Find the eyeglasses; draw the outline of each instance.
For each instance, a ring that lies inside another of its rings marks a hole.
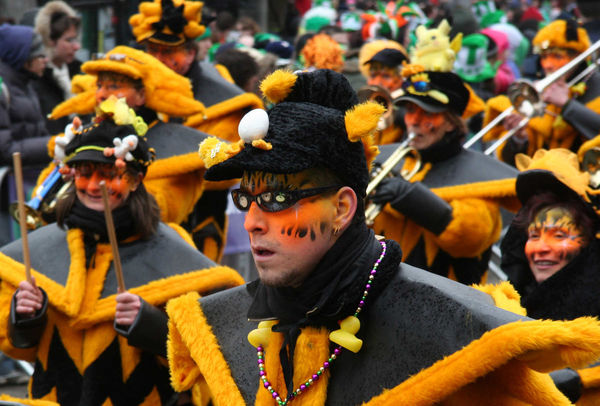
[[[263,211],[270,212],[277,212],[289,208],[302,199],[320,194],[341,188],[338,184],[329,186],[306,189],[295,190],[269,191],[261,193],[257,195],[253,195],[239,189],[232,190],[231,193],[235,206],[242,211],[248,211],[252,202],[255,202]]]
[[[126,169],[122,168],[119,168],[112,164],[106,163],[85,162],[81,163],[78,163],[74,165],[75,176],[85,177],[88,178],[92,176],[94,172],[98,172],[99,176],[104,179],[111,180],[115,179],[116,177],[124,175]]]

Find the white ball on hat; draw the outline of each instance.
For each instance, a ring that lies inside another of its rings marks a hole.
[[[255,140],[263,139],[267,134],[269,126],[269,119],[266,111],[262,109],[254,109],[243,116],[238,126],[238,132],[241,139],[246,143],[250,143]]]

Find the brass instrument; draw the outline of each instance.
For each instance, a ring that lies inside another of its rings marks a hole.
[[[409,146],[410,141],[415,137],[415,133],[409,133],[406,140],[401,143],[385,161],[382,165],[375,169],[372,180],[368,184],[366,191],[367,196],[375,190],[386,176],[390,175],[391,171],[409,154],[414,154],[417,161],[414,167],[409,171],[401,171],[400,176],[407,180],[409,180],[420,170],[421,164],[420,156],[417,150]],[[373,225],[375,219],[384,206],[370,202],[365,211],[366,224],[369,226]]]
[[[588,172],[590,175],[590,179],[589,183],[592,188],[596,190],[600,187],[600,147],[595,147],[590,149],[584,153],[581,166],[582,166],[582,170]]]
[[[360,102],[371,101],[377,102],[386,108],[386,110],[379,121],[377,129],[382,132],[393,124],[393,114],[395,106],[393,100],[402,95],[403,90],[399,89],[391,93],[386,89],[380,86],[374,85],[368,85],[361,88],[357,91],[357,95]]]
[[[519,80],[514,83],[509,87],[507,95],[511,101],[512,106],[505,110],[467,141],[463,144],[463,148],[469,148],[509,115],[516,111],[524,116],[518,126],[512,129],[505,134],[484,151],[485,155],[490,155],[501,145],[508,139],[528,124],[529,120],[534,117],[543,115],[545,112],[545,104],[541,99],[541,93],[549,86],[557,81],[576,67],[589,56],[600,48],[600,40],[562,67],[541,80],[535,83],[525,79]],[[592,73],[598,68],[599,61],[595,61],[568,83],[569,88],[574,85]]]
[[[65,183],[60,172],[58,167],[55,167],[53,171],[48,175],[41,185],[36,188],[31,199],[25,203],[26,221],[27,229],[32,230],[41,227],[44,223],[44,219],[53,215],[58,198],[64,193],[70,184],[70,182]],[[14,202],[9,207],[9,212],[16,221],[19,221],[18,203]]]

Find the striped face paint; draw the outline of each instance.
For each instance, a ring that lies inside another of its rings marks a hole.
[[[299,286],[333,244],[333,222],[335,214],[335,204],[337,196],[334,192],[326,195],[318,195],[300,200],[290,208],[276,212],[265,212],[253,202],[248,211],[244,225],[249,234],[253,254],[261,280],[266,284],[273,286]],[[268,191],[294,190],[311,188],[328,184],[316,170],[309,170],[293,174],[276,174],[261,172],[245,173],[240,186],[243,191],[256,195]]]
[[[576,224],[570,212],[563,207],[550,207],[540,210],[528,228],[528,239],[525,246],[525,254],[536,281],[540,283],[560,270],[570,262],[581,250],[586,244],[585,238]]]
[[[109,205],[112,211],[121,206],[134,188],[132,179],[130,175],[117,170],[115,166],[111,164],[104,164],[90,163],[86,163],[75,165],[75,174],[74,178],[77,197],[87,208],[98,211],[104,211],[104,206],[99,182],[105,181],[109,197]]]
[[[405,113],[404,120],[409,133],[414,133],[415,136],[410,143],[410,146],[418,150],[422,150],[428,148],[442,139],[446,133],[455,127],[445,118],[444,113],[432,113],[428,112],[417,105],[409,102],[405,104]]]

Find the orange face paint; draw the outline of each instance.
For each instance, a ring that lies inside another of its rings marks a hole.
[[[104,207],[100,185],[101,180],[105,182],[108,192],[110,209],[113,210],[121,206],[127,199],[131,191],[135,189],[133,181],[129,175],[119,170],[113,164],[102,164],[90,162],[86,162],[75,166],[75,185],[77,198],[87,207],[93,210],[99,211],[103,211]]]
[[[452,124],[446,120],[444,113],[431,113],[426,111],[414,103],[406,103],[404,119],[408,132],[414,133],[415,137],[410,144],[414,149],[421,150],[427,148],[441,140],[446,133],[454,128]]]
[[[147,45],[147,52],[159,60],[164,64],[177,73],[184,76],[188,71],[195,58],[195,52],[187,48],[183,45],[175,46],[170,46],[148,42]]]
[[[562,207],[543,208],[536,216],[533,222],[528,226],[528,239],[525,246],[525,254],[528,260],[530,268],[537,282],[540,283],[560,270],[572,260],[587,243],[581,231],[576,225],[570,212]]]
[[[246,216],[244,227],[249,233],[252,251],[261,280],[266,284],[274,286],[299,286],[333,244],[332,234],[336,195],[319,195],[298,201],[293,207],[277,212],[264,212],[253,201]],[[245,173],[240,188],[245,191],[254,194],[271,191],[306,189],[316,187],[310,170],[290,175],[284,175],[259,172]]]
[[[133,108],[142,107],[145,103],[145,93],[141,90],[136,89],[130,81],[126,80],[116,80],[112,78],[107,78],[100,75],[97,80],[96,103],[98,104],[107,99],[112,95],[114,95],[118,98],[125,98],[128,105]]]
[[[540,56],[540,63],[544,71],[547,75],[559,69],[571,61],[575,57],[566,50],[557,48],[544,51]]]
[[[391,92],[395,91],[401,87],[403,82],[401,77],[398,71],[398,69],[389,67],[377,63],[373,63],[370,65],[369,76],[367,83],[369,85],[373,85],[380,86],[386,89]]]

